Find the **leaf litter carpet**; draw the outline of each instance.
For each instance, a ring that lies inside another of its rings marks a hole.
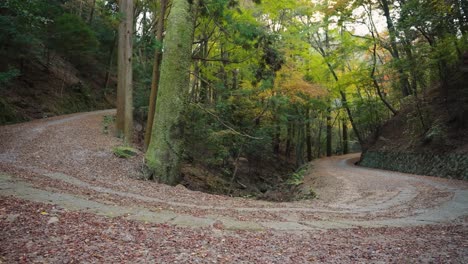
[[[468,186],[467,182],[363,168],[353,166],[358,154],[315,160],[311,171],[305,178],[305,188],[312,186],[318,194],[318,199],[288,203],[276,203],[208,194],[188,190],[182,186],[171,187],[138,179],[143,159],[142,153],[130,159],[119,159],[113,155],[112,148],[120,144],[120,140],[102,132],[103,116],[115,113],[111,110],[71,115],[0,127],[0,262],[11,263],[127,262],[150,263],[357,263],[468,263]]]

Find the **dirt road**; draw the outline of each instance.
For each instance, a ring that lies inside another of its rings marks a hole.
[[[359,158],[357,154],[316,160],[305,180],[305,186],[312,186],[318,194],[317,200],[289,203],[275,203],[205,194],[188,190],[181,186],[171,187],[136,179],[142,164],[142,154],[128,160],[116,158],[112,153],[112,147],[121,144],[119,140],[103,132],[102,116],[113,114],[112,110],[59,117],[10,126],[0,127],[0,193],[2,197],[0,220],[0,260],[20,261],[23,256],[26,260],[51,262],[67,260],[99,261],[100,256],[111,261],[202,262],[317,262],[406,262],[410,260],[450,262],[464,262],[468,260],[467,242],[468,226],[468,186],[466,182],[356,167],[352,162]],[[119,245],[132,244],[126,254],[113,252]]]

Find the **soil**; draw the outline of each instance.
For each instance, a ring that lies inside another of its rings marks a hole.
[[[468,182],[357,167],[353,163],[360,158],[358,154],[315,160],[305,178],[303,187],[306,192],[312,186],[318,195],[318,199],[279,203],[208,194],[189,190],[182,186],[171,187],[152,182],[139,180],[143,158],[142,152],[129,159],[121,159],[112,154],[112,148],[123,143],[118,139],[103,131],[103,116],[115,114],[112,110],[71,115],[0,127],[0,262],[107,262],[258,263],[350,263],[361,262],[384,263],[428,262],[445,263],[466,263],[468,259]]]

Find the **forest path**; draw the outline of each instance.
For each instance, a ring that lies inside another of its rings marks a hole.
[[[359,154],[320,159],[314,162],[310,173],[304,179],[306,188],[312,186],[318,194],[318,200],[287,203],[276,203],[218,196],[189,191],[180,186],[174,188],[154,183],[129,178],[128,175],[137,175],[141,156],[128,160],[118,159],[112,155],[112,146],[120,144],[119,140],[102,132],[103,115],[114,114],[113,110],[108,110],[53,118],[0,128],[0,172],[0,195],[12,195],[22,199],[55,204],[67,209],[84,211],[102,215],[189,227],[207,227],[220,224],[224,229],[275,230],[300,231],[305,230],[364,227],[401,227],[440,223],[459,223],[465,225],[468,214],[468,186],[466,182],[371,169],[354,166],[353,161],[357,160]]]
[[[142,152],[130,159],[119,159],[113,155],[112,148],[123,143],[103,130],[103,116],[115,114],[113,110],[77,114],[0,127],[0,263],[46,262],[50,263],[73,262],[98,263],[104,262],[129,263],[362,263],[414,262],[463,263],[468,262],[468,186],[466,182],[362,168],[352,165],[358,154],[314,160],[310,173],[305,178],[304,188],[313,187],[320,198],[289,203],[277,203],[207,194],[188,190],[182,186],[172,187],[137,179],[143,158]]]

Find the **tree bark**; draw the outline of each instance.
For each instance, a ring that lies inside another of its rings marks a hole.
[[[172,6],[168,19],[167,28],[167,33],[164,40],[164,49],[161,67],[161,74],[153,128],[150,143],[145,156],[147,165],[152,173],[152,178],[166,184],[175,185],[179,183],[180,179],[180,164],[182,160],[184,151],[184,133],[185,123],[183,115],[189,99],[190,73],[192,46],[194,32],[195,10],[198,5],[198,1],[174,0]]]
[[[343,104],[344,105],[348,115],[349,120],[352,126],[354,132],[361,146],[363,146],[364,142],[358,129],[355,123],[350,109],[347,103],[346,94],[342,91],[340,91],[341,96]]]
[[[160,67],[162,55],[162,51],[160,48],[156,48],[155,53],[152,80],[148,114],[147,123],[145,134],[144,143],[145,149],[147,149],[150,143],[152,129],[155,116],[155,110],[160,77]],[[161,43],[163,42],[164,22],[165,14],[166,12],[167,0],[161,0],[161,4],[157,27],[156,40]]]
[[[306,145],[307,153],[307,161],[311,161],[312,159],[312,146],[311,129],[310,114],[310,109],[307,109],[306,116],[307,114],[307,120],[305,128],[306,130],[306,141],[307,147]]]
[[[322,134],[323,120],[323,116],[320,118],[319,127],[317,142],[317,147],[318,145],[317,152],[317,156],[319,159],[322,155]]]
[[[331,115],[331,111],[329,108],[327,111],[326,124],[327,122],[326,133],[326,153],[327,157],[333,156],[332,155],[332,126]]]
[[[91,25],[94,15],[95,10],[96,0],[93,0],[92,3],[91,9],[88,21],[88,24]]]
[[[278,155],[280,152],[280,137],[281,129],[278,114],[278,107],[274,105],[272,113],[273,115],[274,132],[273,143],[273,150],[274,154]]]
[[[119,27],[118,50],[118,76],[117,99],[117,117],[116,119],[117,133],[124,136],[124,141],[128,143],[132,141],[133,127],[133,113],[132,80],[133,76],[132,69],[132,53],[133,31],[133,0],[120,0],[119,4],[120,11],[124,16],[120,23]]]
[[[343,148],[343,154],[348,154],[349,152],[348,134],[348,130],[347,126],[346,121],[347,120],[343,119],[342,124],[342,130]]]
[[[304,136],[304,132],[305,126],[301,124],[298,124],[298,127],[296,133],[295,155],[296,159],[296,167],[300,167],[301,166],[305,163],[304,160]]]
[[[285,156],[289,158],[290,157],[291,149],[291,140],[293,136],[293,125],[290,121],[287,126],[287,137],[285,151]]]

